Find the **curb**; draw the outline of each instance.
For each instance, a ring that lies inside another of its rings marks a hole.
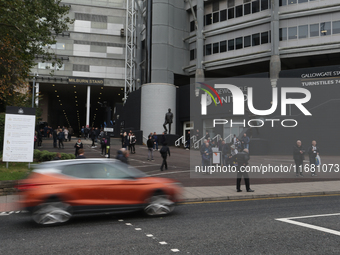
[[[338,190],[336,191],[312,192],[293,193],[277,194],[270,194],[252,195],[236,196],[238,195],[228,196],[215,197],[195,198],[190,198],[186,199],[184,198],[181,203],[194,202],[207,202],[222,201],[247,200],[252,199],[257,200],[255,199],[276,198],[283,198],[294,197],[315,196],[319,196],[336,195],[340,195],[340,191]]]

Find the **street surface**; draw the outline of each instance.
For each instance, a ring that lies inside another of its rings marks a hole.
[[[84,217],[75,218],[66,225],[51,227],[40,227],[31,222],[27,214],[21,212],[0,216],[0,254],[8,255],[13,254],[37,255],[43,254],[175,254],[286,254],[340,254],[339,240],[340,236],[340,195],[332,196],[317,196],[293,198],[269,199],[254,199],[246,201],[231,201],[191,203],[180,205],[173,214],[165,217],[147,217],[139,213],[127,214]],[[291,221],[285,218],[300,217]]]

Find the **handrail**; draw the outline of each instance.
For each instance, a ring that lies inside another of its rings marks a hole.
[[[196,135],[194,135],[189,138],[193,140],[193,143],[196,142],[197,138]]]
[[[216,139],[217,139],[216,142],[218,142],[219,138],[220,138],[222,137],[218,134],[213,138],[210,140],[212,141]]]
[[[230,143],[231,141],[232,134],[231,134],[229,135],[225,138],[224,139],[224,140],[227,144],[227,139],[230,138],[229,141]]]
[[[147,144],[147,142],[148,138],[143,135],[143,144],[145,139],[145,144]]]
[[[186,137],[182,136],[175,141],[175,146],[180,146],[181,141],[182,139],[182,144],[186,143],[185,142],[185,138]]]
[[[199,143],[201,142],[201,146],[203,143],[204,138],[205,140],[205,136],[203,136],[203,137],[194,143],[194,149],[198,149],[200,145]]]

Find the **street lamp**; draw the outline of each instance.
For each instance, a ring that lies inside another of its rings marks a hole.
[[[36,77],[40,76],[39,75],[39,74],[34,73],[33,81],[32,92],[32,108],[34,108],[34,104],[35,94],[35,87]]]

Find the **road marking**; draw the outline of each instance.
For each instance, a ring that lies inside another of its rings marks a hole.
[[[340,236],[340,231],[336,231],[331,229],[326,228],[317,226],[315,225],[295,221],[292,219],[296,219],[315,218],[320,217],[335,216],[339,216],[340,214],[340,213],[337,213],[333,214],[327,214],[317,215],[303,216],[286,218],[282,218],[274,219],[283,222],[292,224],[308,228],[324,232]]]
[[[143,229],[140,228],[135,228],[135,230],[139,231]]]
[[[162,242],[158,242],[162,245],[166,245],[168,243],[164,241],[160,241]]]
[[[130,223],[126,223],[126,225],[131,226],[133,225]]]
[[[120,222],[121,222],[125,221],[122,219],[117,220]]]
[[[172,252],[179,252],[179,249],[171,249]]]
[[[192,204],[196,204],[215,203],[223,203],[234,202],[251,201],[266,200],[285,199],[303,198],[318,197],[323,197],[336,196],[340,196],[340,194],[328,194],[326,195],[314,195],[300,196],[296,196],[278,197],[258,198],[242,199],[225,200],[207,201],[188,202],[184,202],[180,203],[181,205]]]
[[[155,176],[164,175],[178,173],[190,172],[190,170],[183,170],[185,171],[181,171],[167,172],[155,174],[150,174],[152,175],[148,174],[148,176]]]
[[[152,234],[148,234],[145,236],[149,237],[153,237],[153,235]]]

